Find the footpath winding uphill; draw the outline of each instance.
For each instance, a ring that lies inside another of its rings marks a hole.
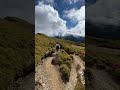
[[[70,76],[70,80],[69,81],[66,85],[65,90],[74,90],[75,87],[77,83],[77,76],[79,73],[81,81],[84,85],[85,84],[84,73],[85,65],[83,61],[84,60],[80,60],[82,59],[78,56],[77,55],[73,55],[73,62]],[[80,68],[77,73],[76,68],[79,64]]]
[[[36,76],[35,74],[36,79],[35,77],[36,85],[35,89],[38,90],[64,90],[64,84],[61,79],[60,74],[56,67],[55,66],[51,64],[51,60],[52,61],[54,57],[49,57],[43,60],[43,64],[41,65],[40,63],[36,68]]]
[[[84,85],[84,71],[83,73],[84,67],[85,69],[84,63],[78,56],[74,55],[73,56],[74,60],[73,61],[72,67],[70,75],[70,78],[69,83],[68,81],[65,85],[63,82],[61,78],[59,70],[55,67],[57,66],[52,65],[51,63],[54,57],[49,57],[43,60],[43,64],[39,64],[36,68],[35,81],[36,86],[35,89],[38,90],[74,90],[75,86],[77,82],[77,75],[79,72],[80,74],[80,76],[83,83]],[[81,66],[81,67],[79,71],[78,72],[77,74],[76,68],[78,64],[79,65]]]

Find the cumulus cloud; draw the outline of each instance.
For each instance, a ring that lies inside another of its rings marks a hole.
[[[109,24],[113,24],[117,25],[120,24],[120,1],[118,0],[98,0],[95,4],[91,5],[85,9],[88,11],[86,12],[87,18],[85,18],[93,21],[93,22],[102,23]]]
[[[85,36],[85,20],[78,22],[78,24],[68,32],[66,33],[71,34],[77,36]]]
[[[81,36],[85,36],[85,20],[79,22],[78,23],[75,27],[70,30],[70,33],[74,35]]]
[[[84,5],[81,9],[80,7],[80,10],[75,9],[75,10],[66,11],[67,13],[65,15],[72,20],[76,19],[75,20],[79,23],[77,25],[69,30],[68,29],[66,25],[66,20],[64,20],[61,18],[60,17],[58,11],[53,8],[52,6],[44,4],[45,3],[39,2],[40,3],[36,6],[35,7],[35,33],[41,33],[49,35],[47,36],[52,36],[56,35],[56,36],[60,35],[64,36],[68,34],[80,36],[84,36],[85,34],[84,35],[85,30],[84,32],[85,28],[85,18],[83,14],[85,14],[85,9]],[[76,15],[73,15],[73,18],[68,16],[70,15],[68,14],[71,14],[71,17],[73,12]],[[83,13],[81,14],[78,13]]]
[[[78,22],[82,20],[85,20],[85,6],[82,6],[80,9],[76,9],[74,8],[68,11],[64,11],[64,15],[65,13],[64,17],[68,18],[74,22],[76,22],[74,23]]]
[[[78,23],[74,28],[70,28],[72,29],[67,33],[72,33],[72,34],[81,36],[85,36],[85,6],[83,6],[79,9],[76,9],[74,8],[68,11],[64,11],[65,14],[64,17],[68,18],[74,22],[74,23]]]
[[[66,30],[66,21],[62,20],[59,16],[58,12],[52,7],[50,5],[46,5],[41,2],[38,3],[40,4],[35,7],[35,33],[42,33],[46,34],[50,36],[57,35],[62,32],[63,36],[65,34]]]

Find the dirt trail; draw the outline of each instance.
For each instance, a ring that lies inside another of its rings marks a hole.
[[[101,70],[99,70],[94,67],[95,68],[91,68],[90,70],[93,76],[93,77],[92,83],[94,90],[120,90],[120,88],[109,76],[105,71]]]
[[[85,63],[79,56],[75,55],[73,55],[74,61],[75,66],[77,67],[77,65],[80,65],[80,70],[78,70],[78,72],[81,78],[81,81],[84,85],[85,83],[84,71],[85,69]]]
[[[77,82],[77,75],[76,68],[74,64],[72,64],[72,69],[71,70],[69,82],[66,83],[65,90],[74,90],[75,86]]]
[[[51,62],[53,59],[53,57],[49,57],[45,59],[44,60],[42,66],[40,63],[36,68],[36,77],[35,75],[36,79],[35,81],[40,83],[41,84],[37,84],[35,88],[35,90],[64,90],[64,84],[61,79],[60,74],[56,67],[55,66],[51,64]]]
[[[47,61],[43,63],[44,68],[46,72],[48,80],[48,82],[51,88],[51,90],[64,90],[64,85],[62,80],[61,79],[60,74],[56,67],[55,66],[51,64],[51,62],[53,59],[53,57],[49,57],[48,59],[47,57]]]
[[[39,64],[36,68],[36,72],[35,77],[36,85],[35,90],[74,90],[75,86],[77,82],[77,77],[76,66],[79,64],[81,66],[81,70],[80,68],[79,73],[82,75],[81,78],[82,76],[81,80],[85,81],[82,79],[83,78],[83,75],[84,64],[83,62],[78,56],[74,55],[73,56],[74,60],[73,61],[72,67],[70,75],[70,79],[68,83],[64,84],[61,78],[59,70],[55,67],[57,66],[52,65],[51,63],[54,57],[49,57],[43,60],[43,64]]]
[[[70,79],[68,83],[66,85],[65,90],[74,90],[75,87],[77,82],[77,74],[78,72],[80,74],[81,80],[83,84],[85,83],[84,78],[84,74],[83,70],[85,69],[84,63],[80,58],[79,56],[75,55],[73,55],[73,62],[71,71],[70,75]],[[79,71],[77,72],[76,69],[77,65],[80,65],[81,67]]]

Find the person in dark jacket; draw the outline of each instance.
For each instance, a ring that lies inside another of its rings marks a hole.
[[[56,55],[59,51],[60,49],[60,45],[57,41],[55,48],[56,46]]]

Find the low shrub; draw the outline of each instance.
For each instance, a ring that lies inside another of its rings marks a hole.
[[[70,81],[69,80],[71,68],[72,58],[71,59],[70,55],[68,55],[64,50],[60,50],[62,51],[58,53],[52,61],[52,64],[57,65],[61,66],[60,67],[61,76],[64,82]]]
[[[60,67],[60,71],[62,75],[62,79],[66,82],[70,81],[69,80],[70,74],[70,70],[66,64],[62,64]]]
[[[70,56],[71,55],[69,55],[63,50],[61,50],[61,52],[57,54],[55,58],[54,59],[54,60],[56,63],[57,64],[60,66],[61,64],[65,64],[69,66],[67,67],[71,67],[72,59]]]
[[[70,70],[71,70],[71,61],[66,61],[65,63]]]
[[[66,45],[65,44],[64,49],[68,54],[74,54],[75,53],[73,48],[70,46]]]
[[[84,86],[79,78],[78,77],[77,83],[74,90],[85,90],[85,84]]]
[[[71,59],[70,55],[68,55],[64,50],[60,50],[62,51],[58,54],[57,58],[58,57],[64,61],[64,62],[67,61],[72,61],[72,57]]]

